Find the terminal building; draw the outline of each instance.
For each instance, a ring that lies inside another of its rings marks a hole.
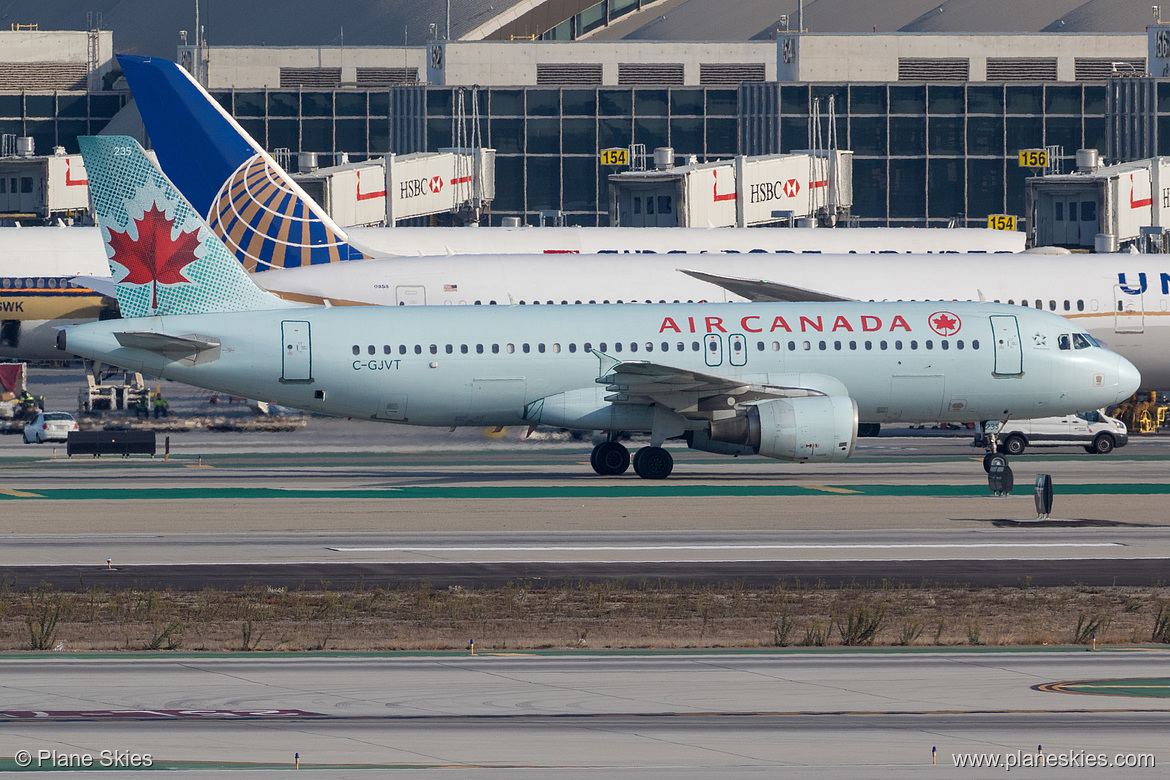
[[[653,150],[664,146],[696,164],[830,147],[852,151],[850,223],[867,226],[980,226],[995,214],[1016,215],[1027,225],[1025,180],[1035,172],[1019,166],[1019,150],[1048,148],[1056,174],[1074,171],[1077,150],[1096,149],[1107,164],[1170,154],[1170,69],[1156,70],[1162,25],[1127,32],[1107,31],[960,34],[936,31],[916,14],[903,32],[798,33],[792,20],[762,22],[760,34],[715,42],[651,40],[655,4],[609,0],[601,4],[543,3],[545,28],[531,40],[499,40],[506,26],[454,19],[450,41],[442,27],[404,45],[261,46],[208,44],[190,35],[173,53],[269,151],[347,157],[352,162],[470,145],[494,149],[495,193],[483,221],[537,223],[550,211],[572,226],[611,224],[610,176],[627,169],[602,164],[601,151],[618,148]],[[77,151],[76,136],[98,132],[144,133],[111,52],[119,50],[118,31],[0,32],[0,134],[33,138],[38,153]],[[1089,26],[1070,13],[1068,28],[1085,30]],[[21,38],[38,34],[36,48]]]

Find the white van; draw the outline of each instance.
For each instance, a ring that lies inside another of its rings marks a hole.
[[[998,433],[998,452],[1009,455],[1020,455],[1028,447],[1082,445],[1088,453],[1105,454],[1128,443],[1128,433],[1124,423],[1099,411],[1091,411],[1074,415],[1033,419],[1009,420]],[[976,435],[976,446],[983,446],[985,441],[982,433]]]

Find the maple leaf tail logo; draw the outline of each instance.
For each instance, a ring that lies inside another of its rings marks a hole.
[[[183,273],[183,269],[197,259],[194,253],[199,244],[197,230],[189,233],[181,232],[176,240],[171,238],[174,221],[167,219],[165,212],[154,205],[141,218],[133,220],[138,233],[137,241],[130,237],[129,229],[125,232],[110,231],[109,245],[113,250],[112,260],[126,268],[127,274],[119,283],[136,284],[152,284],[152,310],[158,310],[158,284],[192,283]]]

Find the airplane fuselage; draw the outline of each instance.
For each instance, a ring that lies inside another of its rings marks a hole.
[[[828,395],[847,395],[856,401],[861,422],[916,420],[962,421],[1054,415],[1101,407],[1121,400],[1127,365],[1114,354],[1095,346],[1061,348],[1061,335],[1077,329],[1049,314],[994,304],[850,303],[832,304],[739,304],[549,307],[316,308],[136,319],[91,324],[66,331],[67,350],[135,371],[323,413],[434,426],[505,425],[548,420],[533,419],[532,402],[572,392],[555,424],[567,427],[649,429],[637,416],[601,426],[597,414],[614,413],[598,380],[607,361],[643,361],[771,386],[808,387]],[[216,353],[195,364],[144,349],[119,346],[116,332],[150,332],[189,336],[220,345]]]
[[[561,260],[545,257],[510,257],[506,262],[484,256],[379,260],[269,272],[255,277],[266,288],[302,301],[390,305],[531,304],[699,301],[743,301],[738,295],[680,272],[687,269],[743,279],[765,279],[791,287],[854,300],[985,300],[1048,311],[1067,317],[1137,365],[1145,388],[1170,388],[1170,260],[1161,255],[1051,255],[1026,253],[1017,255],[816,255],[698,255],[580,256]]]

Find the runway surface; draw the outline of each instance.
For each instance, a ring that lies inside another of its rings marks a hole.
[[[1163,753],[1170,712],[1166,699],[1048,693],[1033,687],[1047,682],[1102,677],[1147,677],[1165,670],[1166,652],[737,653],[490,656],[332,657],[1,658],[0,756],[22,750],[99,751],[110,748],[150,754],[159,762],[188,768],[207,762],[289,765],[295,752],[308,764],[449,768],[449,773],[520,777],[632,776],[758,776],[763,769],[815,776],[889,777],[954,771],[951,753],[1054,752]],[[931,765],[931,747],[937,747],[941,766]],[[332,776],[363,776],[338,769]],[[1134,769],[1132,777],[1155,775]]]
[[[312,419],[323,441],[350,440],[349,448],[309,447],[306,434],[196,434],[176,436],[170,460],[53,457],[51,446],[25,447],[12,437],[0,439],[0,506],[4,506],[0,574],[21,585],[49,582],[64,589],[134,584],[176,588],[233,587],[257,580],[277,587],[311,586],[322,581],[390,586],[426,580],[436,585],[499,585],[520,577],[537,581],[662,578],[699,582],[771,583],[779,579],[824,580],[830,584],[877,582],[1013,585],[1028,577],[1033,584],[1149,585],[1165,578],[1170,550],[1170,440],[1145,438],[1106,458],[1053,450],[1012,460],[1020,487],[1011,497],[991,496],[978,457],[962,439],[946,436],[865,439],[851,462],[814,466],[729,458],[676,449],[676,474],[664,482],[598,477],[587,468],[588,443],[488,440],[466,431],[446,442],[441,432]],[[1057,492],[1053,518],[1037,521],[1030,488],[1036,473],[1051,474]],[[273,440],[288,442],[290,450],[267,451]],[[374,435],[392,429],[390,440]]]

